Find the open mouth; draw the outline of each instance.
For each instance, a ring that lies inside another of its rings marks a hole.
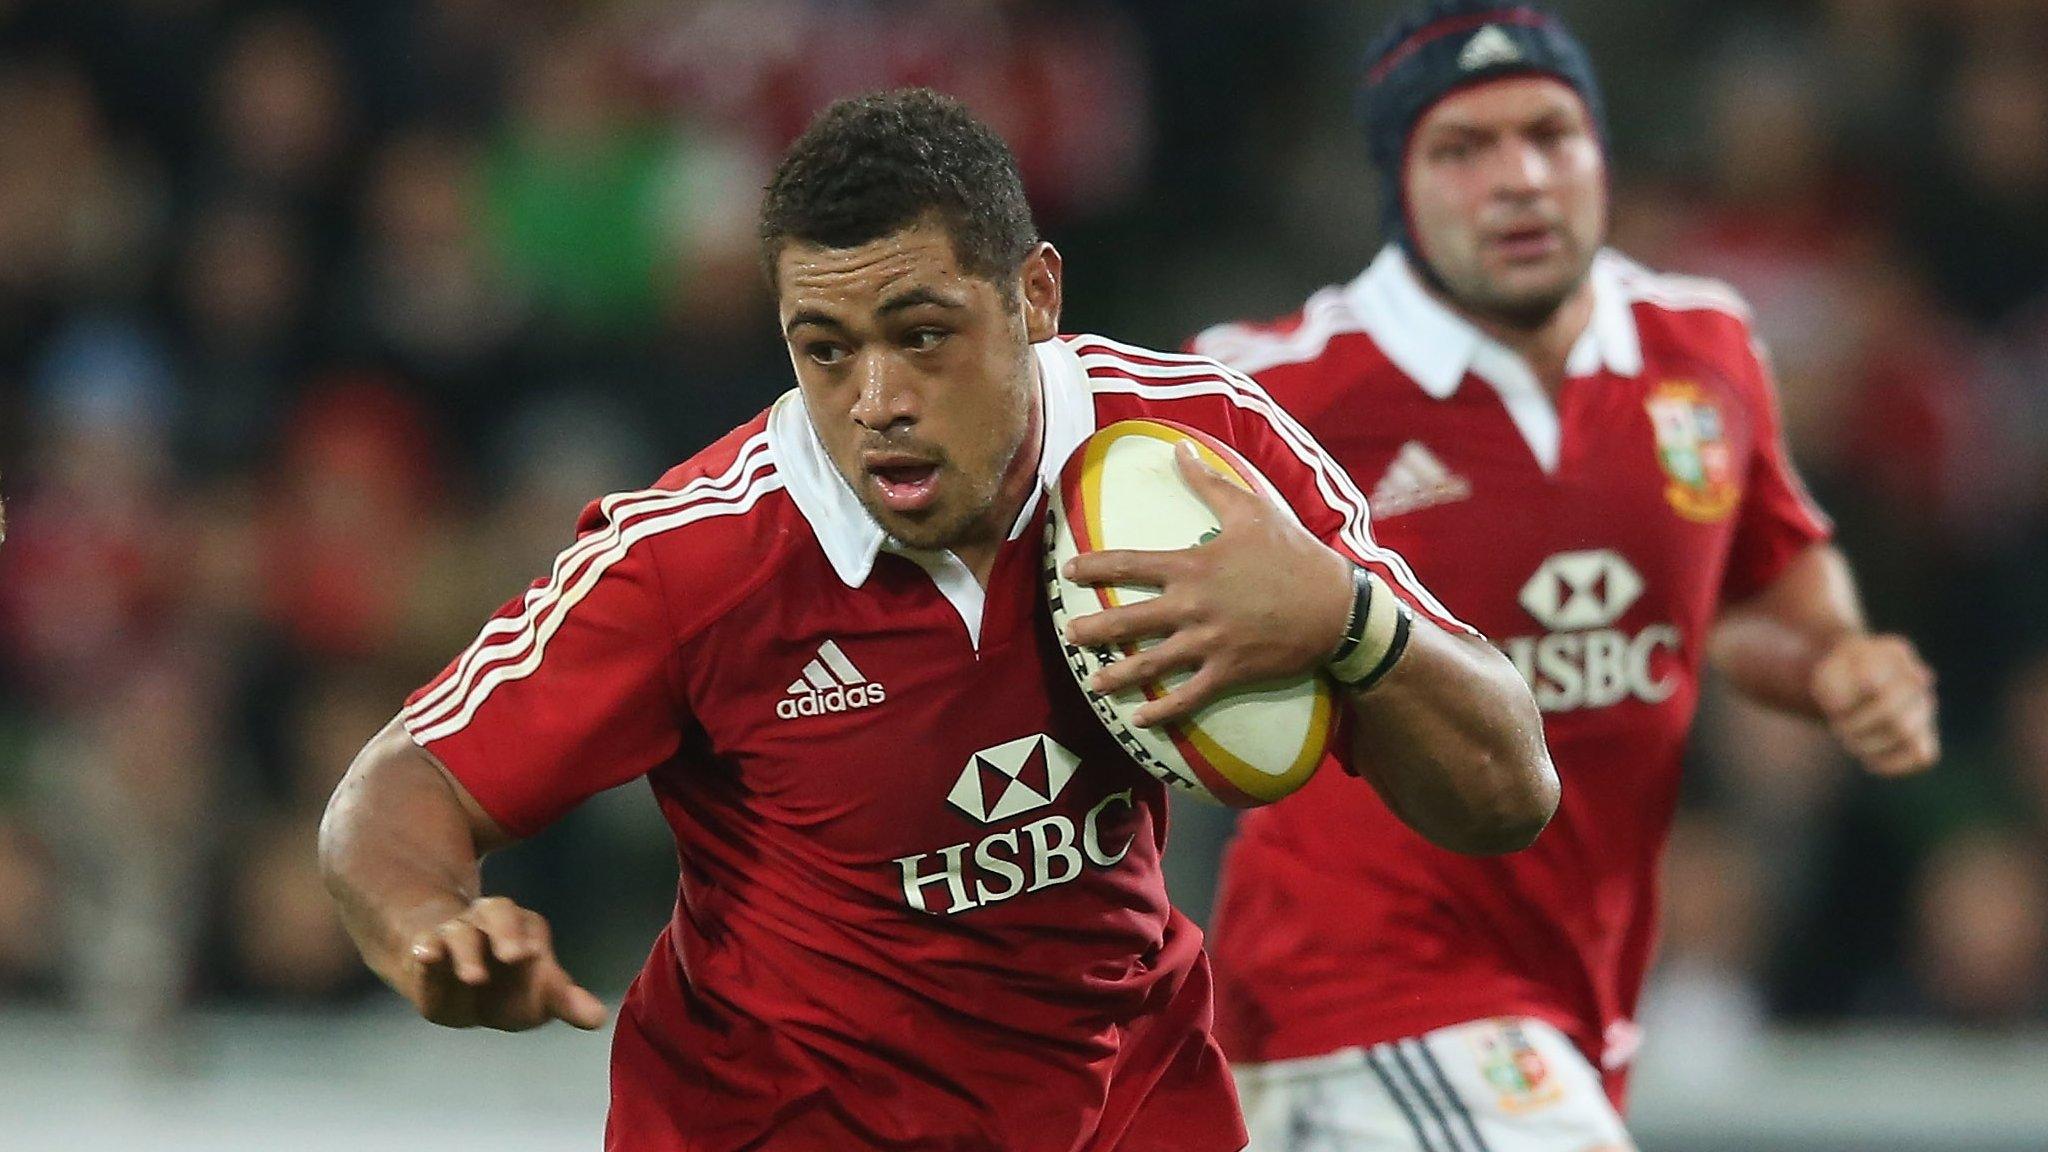
[[[867,470],[884,506],[894,512],[903,513],[915,512],[929,506],[937,496],[936,485],[940,465],[931,461],[893,460],[884,462],[868,462]]]
[[[1539,259],[1552,255],[1561,245],[1561,240],[1554,228],[1541,226],[1511,229],[1497,234],[1492,241],[1494,248],[1510,261],[1519,261]]]

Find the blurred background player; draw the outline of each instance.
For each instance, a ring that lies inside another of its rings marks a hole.
[[[1784,454],[1774,381],[1743,302],[1718,282],[1652,273],[1605,247],[1609,216],[1606,135],[1600,93],[1586,53],[1556,17],[1526,4],[1448,0],[1399,17],[1368,52],[1361,107],[1390,242],[1357,280],[1315,294],[1298,314],[1276,324],[1223,326],[1201,334],[1193,347],[1255,376],[1370,489],[1376,526],[1457,609],[1507,652],[1534,689],[1565,788],[1559,817],[1529,852],[1491,860],[1454,859],[1406,831],[1371,797],[1324,775],[1301,796],[1246,817],[1229,852],[1215,923],[1221,1037],[1238,1068],[1254,1149],[1584,1152],[1632,1147],[1619,1115],[1638,1042],[1637,1004],[1658,927],[1657,871],[1678,796],[1681,754],[1708,661],[1750,698],[1825,722],[1842,746],[1880,777],[1920,772],[1938,756],[1932,676],[1908,640],[1868,630],[1847,565]]]
[[[1557,803],[1532,701],[1506,660],[1441,612],[1395,556],[1370,544],[1364,500],[1258,389],[1209,362],[1058,333],[1062,263],[1036,233],[1012,154],[956,102],[918,89],[835,103],[786,153],[762,207],[761,250],[800,387],[647,490],[608,496],[585,512],[579,539],[366,747],[338,788],[322,828],[322,858],[345,923],[371,967],[434,1023],[522,1030],[556,1019],[595,1029],[607,1013],[558,963],[545,918],[481,887],[480,856],[543,829],[596,792],[646,776],[673,831],[682,872],[674,914],[619,1012],[606,1147],[621,1150],[942,1148],[1237,1152],[1244,1139],[1229,1075],[1210,1033],[1210,984],[1199,929],[1169,905],[1164,883],[1165,789],[1122,752],[1067,675],[1041,591],[1045,485],[1098,423],[1147,414],[1199,427],[1237,447],[1292,501],[1298,521],[1190,463],[1183,468],[1224,519],[1219,537],[1189,553],[1093,555],[1074,562],[1076,580],[1144,580],[1164,588],[1157,602],[1091,618],[1093,644],[1136,630],[1166,639],[1114,670],[1124,681],[1192,665],[1192,679],[1148,708],[1152,723],[1184,714],[1228,687],[1327,667],[1358,687],[1347,696],[1357,760],[1423,834],[1464,851],[1509,851],[1532,840]],[[1413,624],[1367,633],[1368,602]]]

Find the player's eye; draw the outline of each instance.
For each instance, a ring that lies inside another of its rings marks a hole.
[[[1469,161],[1477,154],[1478,148],[1475,141],[1460,139],[1437,143],[1431,150],[1433,158],[1441,162],[1458,163]]]
[[[804,345],[804,355],[821,366],[833,366],[844,360],[848,354],[847,349],[842,345],[826,341],[818,341]]]
[[[916,352],[926,352],[934,350],[950,335],[945,330],[927,327],[910,330],[903,339],[904,347]]]

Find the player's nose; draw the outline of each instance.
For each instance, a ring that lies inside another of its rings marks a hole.
[[[856,364],[858,388],[851,415],[856,422],[876,432],[899,423],[916,422],[916,396],[893,363],[893,357],[864,351]]]
[[[1528,141],[1514,140],[1497,150],[1494,168],[1494,179],[1496,190],[1506,195],[1523,196],[1536,194],[1549,189],[1553,174],[1550,159],[1541,148]]]

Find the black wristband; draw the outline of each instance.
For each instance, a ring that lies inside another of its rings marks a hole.
[[[1354,596],[1344,632],[1338,645],[1326,662],[1330,665],[1339,665],[1354,653],[1363,639],[1371,600],[1374,593],[1372,582],[1366,569],[1353,565],[1351,571]]]

